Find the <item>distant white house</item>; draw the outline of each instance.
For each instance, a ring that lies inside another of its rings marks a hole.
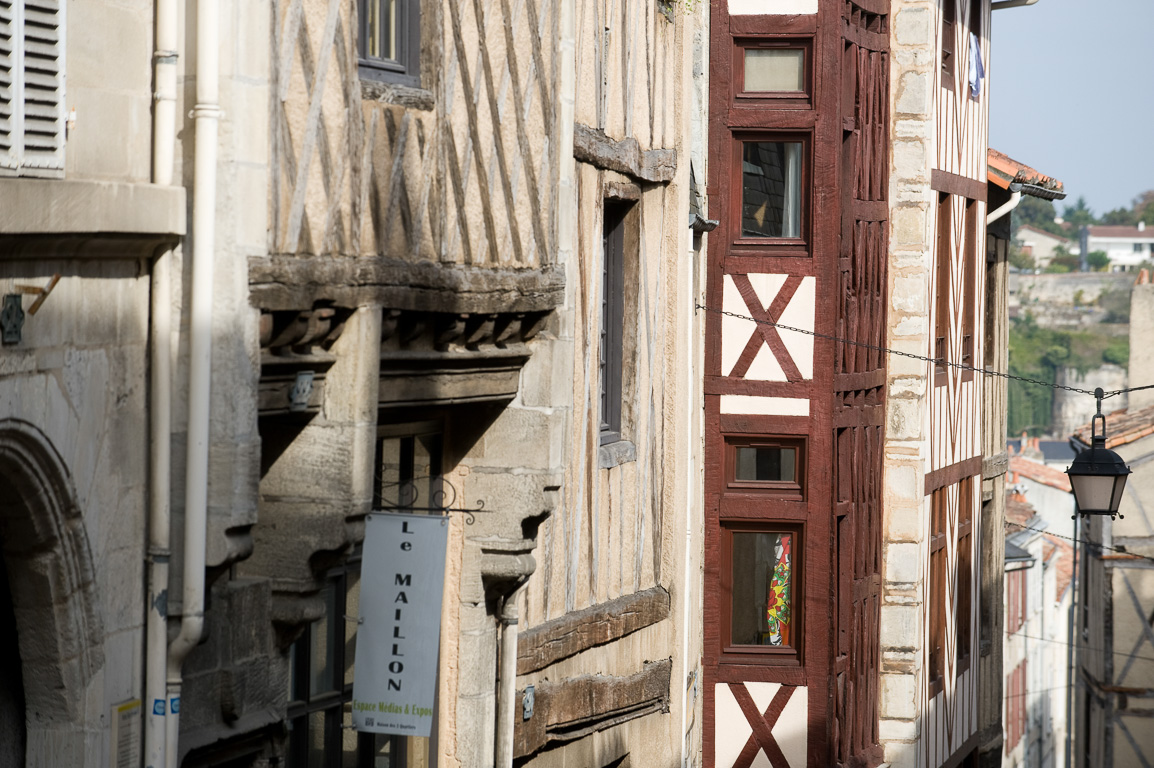
[[[1078,252],[1076,243],[1068,239],[1035,227],[1031,225],[1021,225],[1016,233],[1015,240],[1024,253],[1033,257],[1037,268],[1043,270],[1049,266],[1058,247],[1062,247],[1071,253]]]
[[[1136,226],[1117,226],[1097,225],[1088,227],[1088,252],[1103,251],[1109,256],[1111,269],[1115,271],[1132,270],[1144,262],[1154,260],[1154,228],[1148,228],[1143,221]]]

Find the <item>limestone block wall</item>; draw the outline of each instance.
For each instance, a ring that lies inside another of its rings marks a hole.
[[[117,704],[141,697],[144,587],[140,574],[144,556],[147,491],[147,402],[148,278],[137,258],[100,260],[0,261],[0,293],[14,293],[23,285],[45,287],[55,273],[62,276],[35,315],[26,315],[21,342],[0,349],[0,479],[7,502],[0,519],[0,535],[16,607],[28,717],[28,765],[104,766],[111,762],[108,723]],[[17,466],[33,463],[45,485],[34,484]]]
[[[879,730],[887,761],[897,768],[913,768],[917,763],[922,725],[919,708],[926,585],[920,581],[919,564],[924,543],[925,468],[929,457],[929,417],[927,403],[930,371],[927,363],[891,354],[887,368],[887,418],[885,438],[883,561],[883,601],[881,609],[881,668]],[[892,68],[891,111],[893,144],[890,181],[891,222],[889,337],[887,347],[921,356],[931,348],[929,303],[933,240],[930,180],[936,124],[932,94],[936,84],[936,3],[896,1],[891,4],[891,54]]]

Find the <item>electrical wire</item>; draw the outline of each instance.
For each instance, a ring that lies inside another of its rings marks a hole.
[[[1116,651],[1110,651],[1106,649],[1081,646],[1081,650],[1093,653],[1107,653],[1125,658],[1154,662],[1154,657]],[[1010,632],[1006,632],[1007,637],[1018,637],[1070,647],[1070,646],[1079,647],[1076,643],[1054,639],[1046,638],[1023,634],[1019,632]]]
[[[1077,539],[1059,534],[1050,532],[1044,529],[1039,529],[1035,528],[1015,522],[1006,520],[1005,523],[1021,529],[1033,531],[1047,536],[1051,536],[1069,541],[1076,544],[1082,544],[1116,552],[1126,555],[1131,558],[1144,560],[1154,562],[1154,557],[1133,553],[1121,548],[1111,546],[1098,543],[1088,539]]]
[[[1096,397],[1094,391],[1018,376],[1005,372],[958,363],[858,341],[843,338],[832,335],[795,327],[767,320],[759,320],[749,316],[699,304],[695,304],[696,309],[797,333],[894,355],[977,373],[988,376],[996,377]],[[1102,394],[1104,399],[1122,394],[1154,388],[1154,384],[1106,391]]]

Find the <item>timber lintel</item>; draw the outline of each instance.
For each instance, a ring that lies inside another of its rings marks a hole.
[[[675,149],[662,149],[642,150],[636,139],[631,137],[618,141],[610,138],[602,131],[576,122],[574,128],[573,151],[576,159],[603,169],[623,173],[641,181],[653,183],[665,183],[672,180],[676,172],[677,156]]]
[[[587,675],[555,682],[544,681],[534,686],[534,699],[531,718],[515,722],[514,757],[521,758],[534,754],[547,746],[573,741],[633,719],[657,712],[669,712],[671,658],[647,663],[639,673],[626,677]],[[523,711],[524,689],[517,692],[515,711]]]
[[[518,675],[525,675],[586,650],[615,640],[667,618],[670,610],[670,595],[662,586],[655,587],[570,613],[521,633],[518,638]]]
[[[411,261],[382,257],[269,255],[249,258],[250,303],[264,310],[292,310],[321,301],[348,308],[373,304],[403,310],[455,313],[547,312],[561,305],[564,298],[564,274],[561,268],[502,269],[440,264],[428,261]]]

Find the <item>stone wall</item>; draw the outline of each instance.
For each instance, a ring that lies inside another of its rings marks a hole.
[[[924,585],[920,583],[925,468],[928,459],[929,419],[926,400],[930,371],[926,363],[891,354],[887,370],[883,554],[883,598],[880,621],[881,632],[880,735],[887,762],[898,768],[915,766],[922,725],[920,717]],[[892,60],[891,114],[893,143],[890,189],[892,225],[889,270],[890,279],[889,336],[886,346],[915,355],[925,355],[931,346],[929,305],[931,264],[933,256],[932,206],[936,199],[929,186],[935,128],[933,91],[936,87],[936,4],[929,2],[898,2],[892,4],[891,56]]]

